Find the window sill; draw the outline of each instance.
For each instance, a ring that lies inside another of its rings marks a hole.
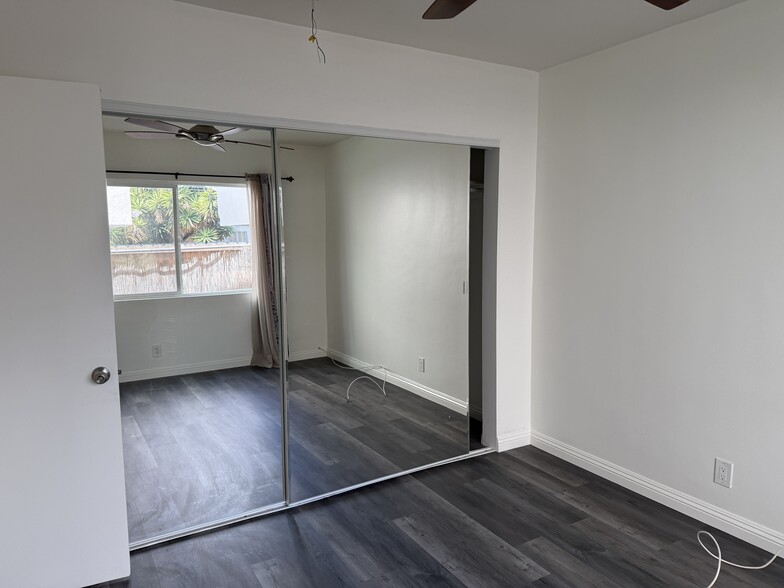
[[[128,302],[148,301],[153,300],[168,300],[217,297],[243,295],[253,293],[250,288],[245,290],[236,290],[221,292],[184,294],[184,293],[141,294],[137,295],[115,296],[113,300],[115,303]]]

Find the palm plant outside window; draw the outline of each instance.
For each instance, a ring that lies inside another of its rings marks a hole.
[[[171,184],[154,186],[110,186],[107,191],[109,214],[113,288],[115,297],[170,296],[180,294],[203,294],[247,290],[252,286],[252,257],[249,237],[247,196],[245,186],[218,185]]]

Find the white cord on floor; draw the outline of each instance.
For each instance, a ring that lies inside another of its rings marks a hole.
[[[372,377],[367,375],[360,376],[352,381],[347,388],[346,392],[347,402],[351,401],[350,400],[349,393],[351,387],[355,382],[364,378],[368,379],[380,389],[385,396],[387,396],[385,389],[387,372],[385,367],[384,370],[384,375],[383,386],[379,386],[378,382]]]
[[[373,376],[365,375],[359,377],[353,380],[348,386],[346,390],[346,394],[347,402],[350,402],[349,392],[353,384],[357,381],[364,378],[371,380],[382,392],[386,397],[387,395],[386,390],[385,390],[387,378],[387,371],[386,367],[379,365],[371,365],[363,366],[363,368],[356,368],[341,364],[331,357],[329,357],[333,364],[341,369],[356,371],[359,371],[365,369],[382,369],[384,373],[383,386],[380,386]],[[327,353],[325,349],[319,347],[318,349]]]
[[[784,550],[784,545],[779,549],[767,563],[759,566],[746,566],[731,562],[722,558],[721,549],[715,537],[710,533],[706,531],[699,531],[697,534],[698,541],[703,549],[718,562],[715,576],[707,588],[712,588],[718,579],[721,572],[721,566],[724,564],[742,569],[753,570],[760,570],[766,568],[771,565]],[[716,555],[708,549],[702,540],[702,535],[707,535],[713,542],[717,549]]]

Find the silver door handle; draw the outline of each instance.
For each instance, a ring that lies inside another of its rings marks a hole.
[[[97,367],[92,371],[91,378],[93,382],[99,385],[106,383],[111,377],[111,372],[105,367]]]

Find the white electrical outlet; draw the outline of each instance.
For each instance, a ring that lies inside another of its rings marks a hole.
[[[162,356],[162,346],[159,344],[154,344],[152,347],[152,357],[154,358],[158,358]]]
[[[714,481],[715,483],[728,488],[732,488],[734,463],[730,462],[717,457],[715,460],[714,473]]]
[[[418,366],[419,372],[425,373],[425,358],[419,356],[418,361]]]

